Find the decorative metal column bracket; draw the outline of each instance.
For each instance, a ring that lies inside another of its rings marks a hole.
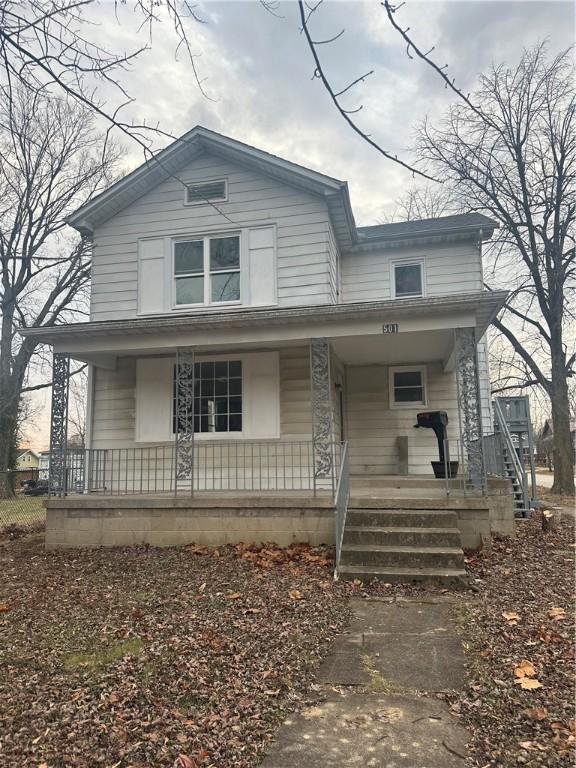
[[[331,477],[333,468],[332,412],[330,370],[330,349],[329,344],[325,338],[312,338],[310,342],[311,407],[312,414],[312,434],[314,473],[314,479]]]
[[[190,495],[194,494],[194,407],[195,373],[194,351],[193,347],[178,347],[176,351],[175,380],[174,384],[175,394],[175,423],[174,427],[175,437],[175,473],[174,492],[177,496],[179,481],[190,481]]]
[[[475,328],[456,328],[455,333],[456,373],[460,433],[464,457],[467,461],[467,484],[486,493],[486,479],[484,455],[480,387],[479,382],[476,337]]]
[[[68,355],[61,353],[53,353],[50,437],[49,479],[49,491],[54,494],[64,495],[67,490],[66,456],[68,415],[69,371],[70,364]]]

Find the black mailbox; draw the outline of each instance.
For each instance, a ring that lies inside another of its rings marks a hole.
[[[414,425],[415,428],[429,428],[433,429],[437,439],[439,456],[439,460],[431,462],[436,478],[444,478],[446,475],[446,468],[445,443],[447,435],[448,416],[445,411],[430,411],[417,413],[417,424]],[[458,462],[449,462],[448,473],[448,477],[455,477],[458,470]]]

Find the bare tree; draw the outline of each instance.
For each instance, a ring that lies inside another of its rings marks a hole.
[[[48,91],[54,95],[68,98],[102,118],[107,125],[140,144],[148,155],[155,135],[162,132],[157,125],[137,124],[124,117],[125,109],[133,101],[120,79],[123,72],[130,68],[144,51],[151,47],[153,29],[167,20],[174,34],[176,56],[181,52],[188,58],[193,77],[200,92],[207,96],[202,79],[197,68],[196,57],[189,35],[191,23],[204,23],[190,3],[173,0],[115,0],[113,7],[117,22],[122,10],[130,10],[139,27],[130,50],[115,50],[97,42],[93,13],[96,3],[92,0],[0,0],[0,81],[9,87],[24,86],[29,90],[39,92]]]
[[[405,2],[396,5],[387,0],[380,3],[390,24],[406,45],[406,56],[428,66],[457,100],[439,128],[425,124],[421,131],[416,161],[412,164],[399,160],[359,126],[355,117],[362,107],[345,108],[342,97],[349,97],[352,89],[372,74],[370,70],[341,87],[335,87],[323,67],[320,55],[321,46],[331,45],[344,34],[344,29],[324,39],[315,39],[309,27],[323,0],[311,4],[304,0],[299,0],[302,30],[314,59],[314,77],[320,80],[346,123],[379,153],[422,177],[447,184],[452,198],[463,201],[466,210],[484,212],[499,221],[501,228],[493,253],[492,286],[504,281],[513,288],[504,313],[494,323],[524,365],[528,374],[518,387],[539,385],[550,398],[554,426],[555,475],[553,490],[560,493],[574,493],[569,417],[568,378],[573,376],[576,359],[570,325],[574,318],[570,308],[576,274],[576,262],[574,242],[576,150],[574,69],[570,50],[549,61],[544,44],[524,54],[517,68],[496,67],[480,79],[480,88],[472,95],[463,91],[448,72],[447,64],[438,64],[434,57],[434,46],[426,50],[419,46],[410,28],[403,25],[399,14]]]
[[[22,340],[16,331],[18,327],[33,327],[57,324],[76,316],[85,308],[86,290],[90,274],[91,246],[89,240],[73,238],[64,233],[66,215],[110,181],[119,153],[109,142],[103,151],[103,138],[94,133],[91,113],[65,99],[50,99],[41,93],[21,88],[19,90],[0,89],[0,262],[1,270],[0,303],[1,324],[0,339],[0,473],[9,468],[16,439],[19,406],[22,393],[45,385],[25,386],[27,369],[38,345],[31,339]]]
[[[506,338],[520,362],[514,385],[523,388],[538,384],[550,398],[554,426],[555,474],[553,491],[560,493],[574,493],[569,421],[568,379],[575,371],[572,301],[576,284],[576,254],[574,244],[574,227],[576,215],[576,92],[571,51],[549,60],[545,45],[525,53],[516,68],[496,67],[480,79],[480,89],[465,101],[454,104],[438,127],[424,123],[418,137],[418,154],[437,175],[442,176],[454,195],[466,201],[468,210],[483,212],[501,223],[488,255],[492,265],[487,277],[488,288],[503,286],[511,290],[504,312],[493,322],[497,330]]]
[[[411,221],[444,216],[462,212],[463,208],[461,201],[454,200],[451,190],[442,185],[434,185],[428,184],[423,186],[413,185],[403,194],[395,200],[392,209],[382,216],[382,223],[389,223],[401,221]]]

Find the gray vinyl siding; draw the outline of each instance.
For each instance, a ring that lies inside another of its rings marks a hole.
[[[493,431],[493,419],[491,403],[491,388],[489,367],[488,348],[486,335],[478,342],[477,351],[478,368],[482,422],[482,426],[484,434],[491,434]]]
[[[130,447],[134,446],[136,402],[135,397],[136,375],[136,358],[119,358],[116,370],[93,367],[94,380],[93,389],[91,444],[91,448],[107,448]]]
[[[482,289],[482,273],[480,253],[477,244],[461,242],[442,246],[424,246],[420,248],[403,248],[365,252],[343,253],[341,262],[342,282],[342,301],[347,302],[372,301],[392,298],[391,281],[391,265],[394,261],[413,258],[423,258],[425,265],[426,296],[437,296],[478,291]]]
[[[130,448],[139,445],[135,441],[136,411],[136,357],[119,358],[117,369],[113,371],[102,368],[94,368],[94,399],[92,409],[92,430],[91,447],[96,449],[101,448]],[[285,348],[280,351],[280,412],[281,438],[285,440],[311,440],[309,356],[309,347]]]
[[[323,198],[309,194],[210,155],[203,155],[182,171],[179,178],[188,182],[210,178],[226,178],[228,182],[228,201],[215,204],[218,210],[208,204],[188,206],[183,204],[184,192],[182,184],[174,178],[164,182],[96,229],[94,236],[94,253],[92,275],[91,320],[131,319],[137,315],[137,277],[138,239],[145,237],[167,237],[223,231],[252,226],[276,224],[278,299],[279,306],[312,305],[332,303],[334,299],[334,260],[329,247],[330,222],[327,205]]]
[[[331,223],[328,230],[328,237],[327,241],[329,265],[330,286],[331,302],[335,304],[340,302],[340,275],[339,250]]]
[[[389,370],[387,366],[370,365],[366,366],[347,366],[347,437],[350,448],[351,474],[398,474],[398,457],[397,436],[408,436],[409,474],[431,474],[430,461],[438,458],[437,441],[431,429],[414,429],[417,411],[423,410],[422,405],[411,408],[389,408]],[[454,373],[444,375],[441,363],[428,363],[427,368],[427,410],[446,410],[449,418],[448,437],[457,440],[459,433],[456,380]]]

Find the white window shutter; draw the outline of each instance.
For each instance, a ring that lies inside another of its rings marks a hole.
[[[277,352],[265,352],[246,355],[243,361],[243,390],[245,426],[244,431],[245,436],[250,439],[276,438],[280,437],[279,367],[279,357]]]
[[[168,358],[141,358],[137,360],[136,373],[136,431],[135,438],[137,442],[163,442],[172,440],[172,396],[174,359]]]
[[[274,227],[248,229],[248,265],[250,306],[265,306],[277,303],[276,276],[276,233]]]
[[[138,254],[138,314],[150,314],[166,312],[168,308],[168,301],[170,274],[170,265],[166,258],[165,241],[163,237],[139,241]]]

